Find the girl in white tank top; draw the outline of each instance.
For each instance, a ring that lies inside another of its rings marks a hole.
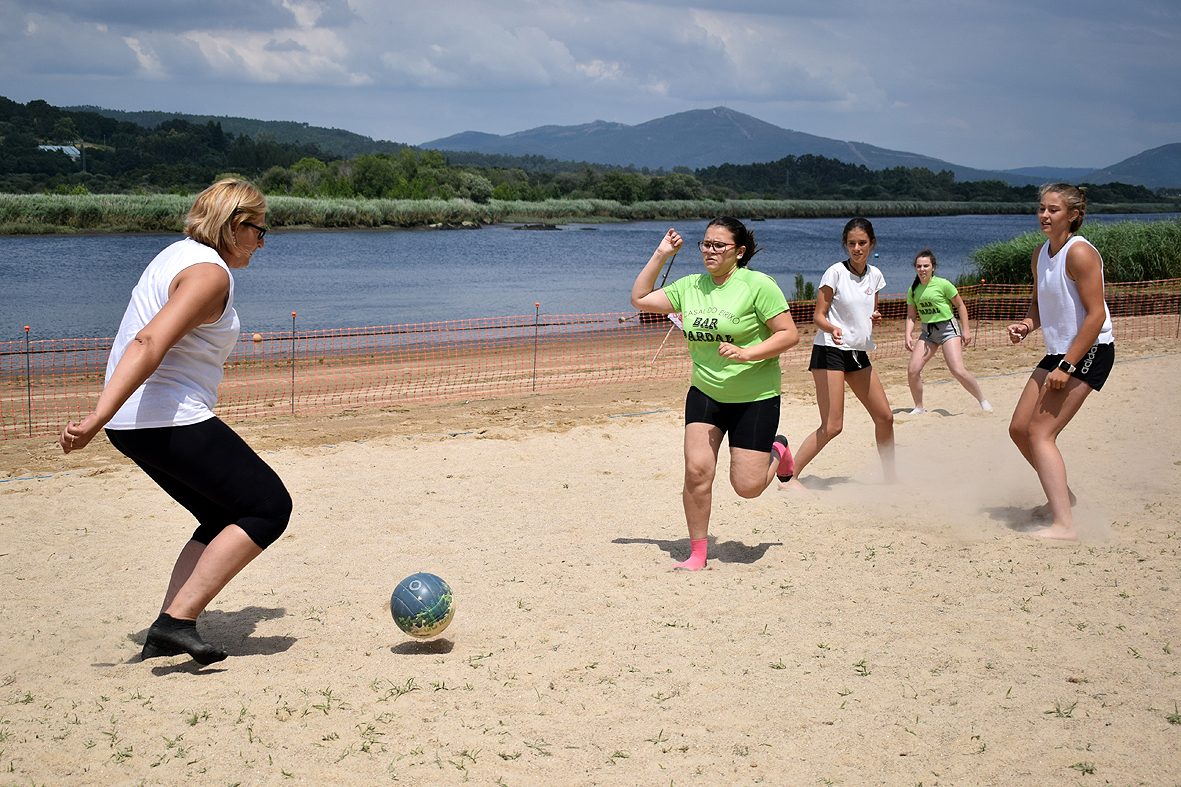
[[[1103,261],[1096,248],[1076,234],[1087,211],[1084,191],[1066,183],[1043,186],[1038,212],[1039,223],[1048,240],[1031,258],[1035,290],[1024,320],[1008,327],[1010,341],[1017,344],[1040,326],[1043,330],[1047,354],[1028,380],[1012,416],[1009,435],[1028,462],[1036,469],[1048,502],[1032,510],[1034,518],[1052,517],[1050,525],[1033,532],[1042,537],[1073,540],[1080,536],[1073,522],[1072,506],[1077,502],[1067,483],[1066,466],[1055,439],[1081,407],[1090,392],[1101,388],[1115,360],[1111,316],[1104,299]]]
[[[1037,275],[1036,283],[1041,324],[1046,349],[1049,354],[1066,354],[1077,337],[1087,313],[1079,294],[1077,283],[1067,275],[1067,258],[1069,251],[1077,242],[1094,249],[1093,245],[1082,236],[1072,235],[1052,257],[1049,250],[1052,242],[1048,241],[1040,248],[1036,265]],[[1111,344],[1114,340],[1109,310],[1104,302],[1104,320],[1096,344]],[[1102,277],[1102,259],[1100,255],[1100,275]]]

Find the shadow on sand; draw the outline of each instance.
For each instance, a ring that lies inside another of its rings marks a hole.
[[[198,625],[202,638],[223,648],[229,657],[255,655],[272,655],[286,651],[297,642],[296,638],[288,636],[266,637],[251,637],[259,622],[283,617],[287,614],[285,608],[267,608],[252,606],[237,611],[207,610],[200,616]],[[172,665],[163,665],[152,669],[154,675],[164,675],[179,672],[194,674],[205,674],[221,671],[218,664],[204,667],[191,660]],[[129,635],[130,639],[142,647],[146,639],[148,628]],[[141,659],[137,656],[126,663],[135,663]]]
[[[771,546],[782,546],[781,542],[762,543],[752,546],[735,541],[718,542],[714,536],[708,536],[710,562],[752,564],[761,559]],[[690,554],[689,538],[670,540],[639,538],[616,538],[610,543],[621,544],[638,544],[655,545],[674,559],[683,560]]]
[[[997,522],[1010,530],[1021,533],[1030,533],[1046,527],[1050,522],[1033,517],[1030,509],[1012,506],[982,507],[979,511],[993,521]]]
[[[454,644],[451,640],[444,638],[425,640],[408,640],[390,648],[391,653],[402,655],[434,655],[447,654],[452,651]]]

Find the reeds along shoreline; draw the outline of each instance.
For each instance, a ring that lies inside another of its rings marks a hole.
[[[320,199],[268,196],[268,224],[280,228],[348,229],[361,228],[409,228],[473,223],[674,220],[707,219],[721,214],[747,218],[817,218],[938,216],[942,215],[1033,214],[1034,206],[1024,203],[866,201],[742,200],[719,201],[709,200],[638,202],[627,205],[608,200],[491,201],[485,205],[466,200]],[[0,235],[27,235],[118,232],[179,232],[194,197],[171,195],[26,195],[0,194]],[[1154,222],[1089,223],[1080,232],[1103,252],[1107,280],[1113,282],[1181,278],[1181,220]],[[1029,283],[1031,253],[1045,239],[1038,233],[1027,233],[1011,240],[982,247],[971,256],[979,269],[964,280],[1012,284]],[[1173,204],[1092,205],[1090,213],[1142,213],[1175,211]]]
[[[488,224],[510,221],[560,222],[578,220],[607,220],[696,219],[728,214],[746,218],[818,218],[860,215],[869,217],[1033,213],[1033,206],[1023,203],[869,201],[737,200],[723,202],[710,200],[639,202],[628,205],[608,200],[550,200],[542,202],[498,201],[480,204],[467,200],[318,199],[275,196],[268,198],[268,222],[275,227],[348,228],[406,228],[469,222]],[[194,197],[171,195],[30,195],[0,194],[0,235],[73,233],[78,232],[178,232]],[[1168,211],[1172,205],[1119,206],[1129,212]]]
[[[1181,219],[1150,222],[1124,221],[1113,223],[1084,222],[1078,233],[1089,240],[1101,253],[1104,263],[1104,276],[1107,283],[1150,281],[1181,278]],[[1032,284],[1032,253],[1047,240],[1040,232],[1029,232],[1006,241],[989,244],[976,250],[970,255],[978,270],[963,283],[973,283],[983,279],[992,284]]]

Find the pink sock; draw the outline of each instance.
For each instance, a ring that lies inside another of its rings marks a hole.
[[[795,466],[795,462],[786,439],[781,435],[776,437],[776,439],[772,446],[774,451],[779,457],[778,466],[776,470],[776,474],[779,481],[784,482],[790,481],[794,474]]]
[[[674,566],[672,570],[679,570],[696,571],[705,568],[708,543],[708,539],[698,539],[696,540],[691,540],[691,555],[687,560]]]

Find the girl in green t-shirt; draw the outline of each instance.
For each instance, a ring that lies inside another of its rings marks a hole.
[[[915,405],[911,415],[925,413],[921,372],[938,349],[942,348],[945,361],[950,371],[963,387],[977,399],[982,410],[991,412],[992,408],[974,377],[966,370],[963,359],[963,348],[970,344],[971,336],[966,305],[955,287],[950,281],[934,275],[938,264],[934,254],[928,247],[916,254],[914,265],[917,276],[907,294],[907,312],[905,334],[905,346],[912,352],[908,367],[908,382]],[[922,324],[922,330],[916,342],[913,337],[916,320]],[[958,321],[953,314],[953,307],[959,316]]]
[[[655,280],[667,261],[683,246],[683,238],[670,228],[632,286],[631,304],[642,311],[660,314],[680,313],[693,367],[691,385],[686,401],[684,444],[685,471],[682,498],[689,532],[691,555],[673,569],[695,571],[706,567],[712,489],[722,440],[728,438],[730,453],[730,483],[740,497],[756,498],[780,475],[791,475],[792,457],[785,438],[776,434],[780,409],[781,375],[777,357],[798,342],[798,333],[782,291],[770,276],[748,269],[747,264],[758,250],[753,234],[735,217],[719,217],[710,222],[699,245],[705,270],[657,289]]]

